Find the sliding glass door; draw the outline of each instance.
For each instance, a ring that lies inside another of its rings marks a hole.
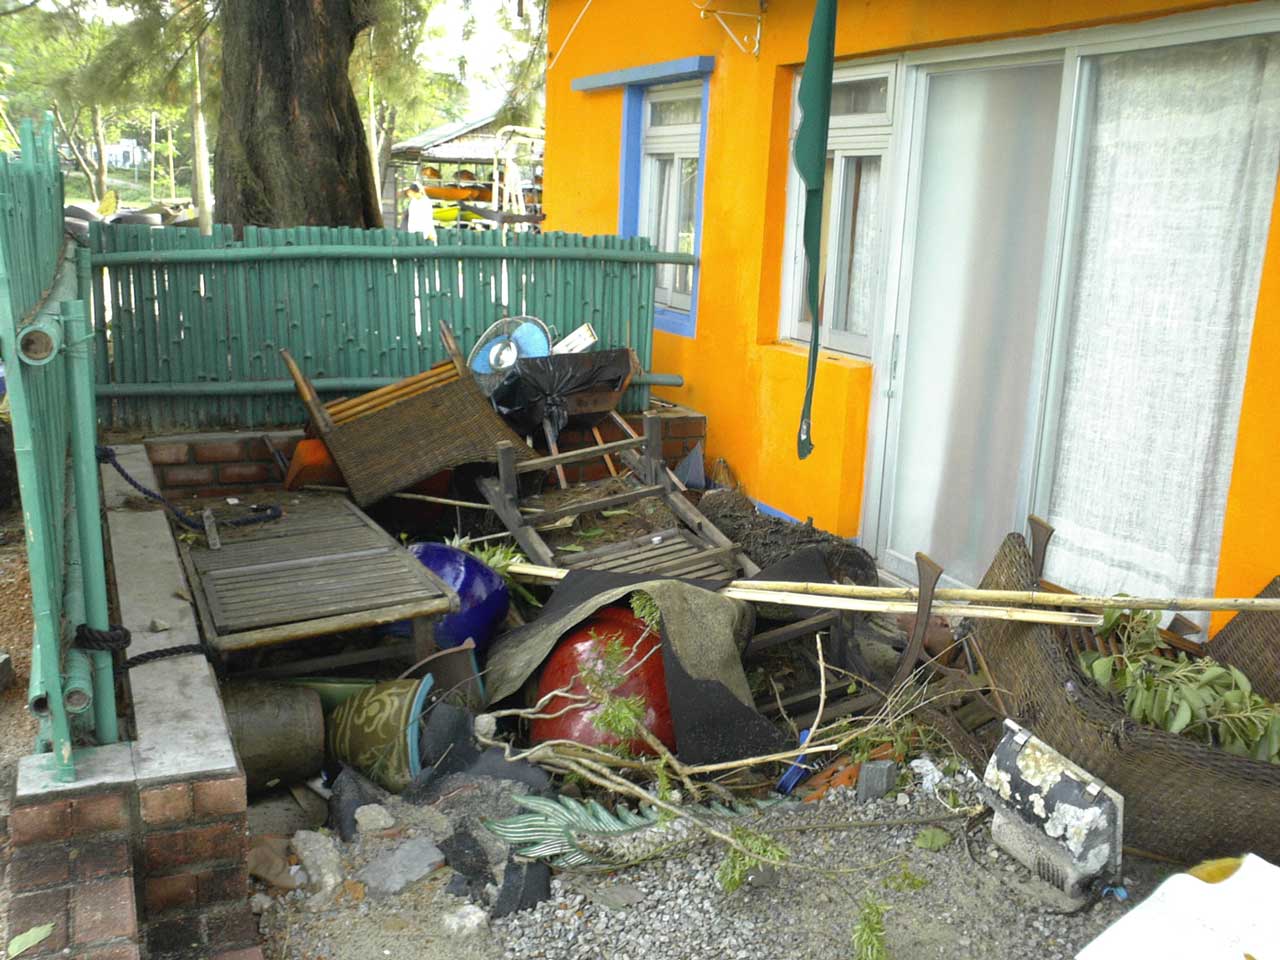
[[[1022,528],[1028,511],[1045,514],[1058,530],[1046,572],[1055,581],[1094,592],[1213,592],[1247,356],[1280,159],[1280,44],[1272,33],[1196,40],[1172,36],[1065,48],[1052,63],[916,68],[913,163],[906,186],[894,358],[887,363],[878,480],[871,521],[882,563],[891,572],[910,577],[917,549],[931,554],[957,581],[977,582],[1005,532]]]
[[[935,71],[923,77],[922,140],[916,159],[918,190],[912,242],[911,285],[905,307],[908,319],[898,338],[901,385],[897,388],[896,451],[881,563],[892,572],[907,577],[914,569],[914,552],[923,551],[944,564],[950,576],[966,582],[978,577],[1014,518],[1026,443],[1031,357],[1034,349],[1062,67],[1058,62]]]

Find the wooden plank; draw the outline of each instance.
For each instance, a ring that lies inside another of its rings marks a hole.
[[[558,465],[563,465],[596,459],[607,454],[620,453],[633,450],[644,444],[644,438],[615,441],[599,446],[588,447],[555,455],[529,459],[518,464],[517,468],[520,473],[546,471]]]
[[[643,486],[626,492],[597,499],[570,504],[541,512],[525,519],[526,524],[543,524],[563,517],[580,515],[613,508],[658,495],[664,490],[662,486]]]
[[[290,623],[299,621],[297,605],[277,603],[247,607],[229,604],[224,607],[222,617],[217,624],[220,634]],[[430,602],[430,598],[423,599],[420,592],[413,587],[372,600],[364,597],[340,599],[336,598],[326,602],[309,605],[307,609],[312,616],[308,619],[366,612],[382,607],[404,604]]]
[[[807,637],[828,628],[841,614],[834,612],[827,612],[756,634],[748,643],[743,653],[743,660],[748,659],[775,647],[802,637]]]
[[[478,478],[477,485],[479,490],[530,559],[538,557],[537,564],[554,565],[554,555],[540,535],[533,529],[524,525],[518,507],[508,499],[498,481],[493,478]]]
[[[451,611],[451,603],[446,597],[412,602],[390,607],[282,624],[276,626],[233,633],[216,637],[211,644],[221,652],[231,652],[269,646],[289,641],[326,635],[359,628],[373,627],[416,617],[441,615]]]

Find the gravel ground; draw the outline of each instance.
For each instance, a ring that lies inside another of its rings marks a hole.
[[[378,900],[348,889],[328,912],[310,913],[301,907],[306,895],[296,893],[276,898],[261,921],[269,960],[436,960],[650,960],[852,960],[851,934],[866,897],[885,903],[889,960],[1068,960],[1130,907],[1108,899],[1072,916],[1053,912],[1034,892],[1030,875],[991,845],[985,818],[962,836],[964,819],[942,822],[953,841],[937,853],[919,848],[914,842],[923,825],[870,825],[841,830],[813,829],[821,825],[866,821],[929,820],[951,812],[914,785],[873,804],[858,804],[852,790],[834,790],[822,802],[777,808],[751,824],[773,834],[790,851],[792,862],[822,869],[788,869],[753,880],[732,895],[717,886],[718,850],[706,844],[681,857],[643,864],[610,874],[565,872],[552,879],[552,898],[533,909],[494,921],[477,933],[462,937],[446,930],[446,919],[465,904],[444,891],[453,873],[447,866],[395,897]],[[347,878],[378,854],[417,834],[439,837],[438,811],[389,802],[398,827],[389,834],[341,846]],[[1170,868],[1130,860],[1125,871],[1132,904],[1152,890]],[[939,789],[957,790],[962,806],[977,802],[959,774]]]
[[[18,758],[30,752],[36,732],[36,724],[26,710],[26,692],[29,674],[32,623],[29,585],[21,511],[16,508],[0,513],[0,651],[10,653],[14,667],[13,684],[0,694],[0,818],[7,818],[15,785]],[[0,944],[8,941],[7,920],[9,895],[7,878],[0,885]],[[6,830],[0,850],[0,862],[7,865],[9,854]]]

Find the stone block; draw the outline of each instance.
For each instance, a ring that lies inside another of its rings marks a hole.
[[[427,838],[419,837],[404,842],[394,850],[377,858],[356,874],[356,879],[365,884],[371,894],[384,896],[398,894],[410,884],[423,878],[439,867],[444,861],[444,856],[438,847]]]
[[[163,442],[159,443],[146,443],[146,450],[148,458],[153,465],[160,466],[168,466],[185,464],[189,462],[191,449],[187,443],[173,442]]]
[[[864,803],[872,802],[885,796],[895,788],[898,777],[897,763],[890,760],[865,761],[860,768],[856,789],[857,802]]]

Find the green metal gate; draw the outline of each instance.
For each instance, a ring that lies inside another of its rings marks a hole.
[[[110,743],[118,738],[111,653],[79,650],[70,643],[77,625],[106,629],[108,613],[95,448],[96,421],[93,392],[92,337],[86,306],[76,297],[77,275],[74,262],[64,262],[68,249],[63,232],[63,187],[51,117],[38,133],[29,120],[20,127],[21,150],[17,156],[0,155],[0,356],[4,363],[26,534],[34,624],[29,706],[41,723],[37,752],[46,752],[58,779],[74,780],[73,742]]]

